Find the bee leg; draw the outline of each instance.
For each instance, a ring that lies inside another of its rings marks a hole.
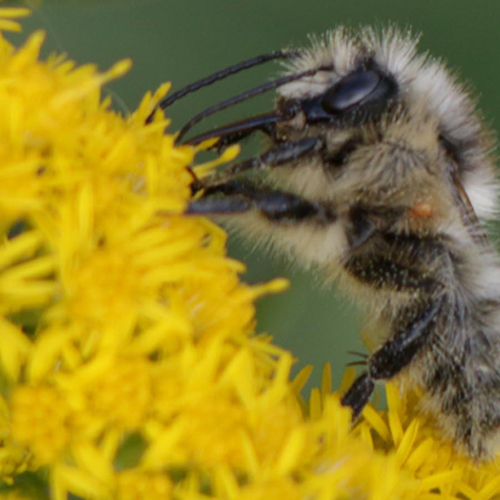
[[[213,183],[219,182],[249,170],[253,170],[286,165],[298,159],[314,154],[325,146],[322,140],[316,137],[310,137],[301,140],[284,142],[264,153],[258,156],[244,160],[231,166],[224,170],[219,174],[215,174]]]
[[[396,375],[411,362],[428,339],[429,335],[433,330],[431,327],[436,322],[437,314],[440,308],[442,300],[438,299],[431,305],[424,309],[408,327],[399,331],[371,356],[368,363],[368,368],[370,376],[376,380],[385,379],[389,379]]]
[[[365,372],[356,379],[347,392],[341,399],[341,405],[350,407],[352,410],[352,421],[356,420],[368,402],[374,390],[375,385],[373,380],[367,372]]]
[[[249,170],[253,170],[279,166],[288,164],[293,161],[314,154],[323,148],[323,141],[318,138],[308,138],[297,141],[283,143],[276,147],[256,157],[250,158],[237,163],[227,168],[221,172],[216,173],[201,182],[197,177],[194,172],[189,170],[193,177],[193,182],[191,185],[193,195],[202,190],[206,191],[209,189],[225,183],[232,177]]]
[[[230,195],[223,198],[204,198],[191,202],[188,206],[185,212],[186,214],[195,215],[212,215],[233,214],[244,213],[252,208],[251,203],[247,200],[239,196],[232,196]]]
[[[419,313],[415,319],[406,326],[398,331],[371,356],[368,361],[368,371],[359,376],[341,400],[343,405],[351,407],[353,411],[352,415],[353,421],[360,415],[364,407],[368,402],[374,390],[374,382],[378,380],[386,380],[393,377],[410,364],[427,340],[432,329],[430,326],[436,321],[437,313],[441,304],[441,299],[437,301]]]
[[[190,203],[186,211],[187,214],[233,214],[242,213],[252,210],[259,210],[267,219],[275,221],[289,221],[294,222],[306,219],[313,219],[318,223],[326,225],[337,220],[337,216],[333,208],[316,203],[311,202],[293,194],[266,188],[259,188],[245,181],[232,181],[207,188],[205,196]],[[222,197],[210,196],[221,193]]]
[[[222,136],[219,140],[213,147],[216,151],[220,153],[224,149],[231,145],[238,143],[245,139],[251,135],[256,131],[260,131],[272,139],[276,140],[277,136],[277,130],[276,123],[270,123],[268,124],[264,124],[256,128],[252,128],[241,132],[236,132]]]

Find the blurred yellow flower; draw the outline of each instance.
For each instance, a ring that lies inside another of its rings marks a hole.
[[[159,112],[151,124],[145,125],[146,118],[168,89],[166,84],[154,95],[146,95],[134,115],[124,118],[111,110],[109,100],[100,98],[101,85],[124,74],[131,64],[124,60],[103,74],[91,65],[79,67],[62,57],[38,58],[44,34],[35,32],[19,49],[0,36],[0,365],[2,377],[0,407],[0,496],[11,499],[37,497],[21,477],[43,484],[53,499],[64,500],[71,494],[90,500],[182,499],[273,500],[277,498],[313,500],[459,499],[484,500],[500,497],[500,479],[495,463],[478,465],[469,462],[435,434],[432,423],[419,414],[416,393],[401,395],[393,385],[388,387],[389,411],[383,412],[367,407],[360,422],[352,429],[349,410],[341,406],[339,395],[331,392],[329,370],[326,366],[321,390],[314,389],[307,403],[299,395],[310,370],[306,369],[291,380],[292,355],[254,332],[254,299],[284,289],[284,279],[251,288],[238,279],[245,266],[225,256],[226,233],[205,218],[182,215],[190,196],[192,177],[187,167],[194,163],[199,148],[174,146],[174,136],[163,133],[168,123]],[[15,19],[27,14],[26,9],[0,9],[0,31],[20,29]],[[202,175],[236,155],[237,147],[214,161],[198,167]]]

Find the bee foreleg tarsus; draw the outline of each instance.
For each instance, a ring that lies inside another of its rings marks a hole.
[[[308,137],[300,140],[284,142],[272,149],[262,154],[261,157],[263,163],[270,166],[279,166],[304,157],[321,149],[324,145],[323,140],[317,137]]]
[[[271,168],[286,165],[293,161],[315,153],[323,147],[323,141],[316,137],[311,137],[300,140],[284,142],[262,154],[256,157],[247,159],[227,168],[215,177],[216,182],[250,170],[254,170],[258,168]]]
[[[399,330],[395,335],[381,346],[368,360],[368,370],[358,377],[341,400],[342,405],[351,407],[353,421],[358,417],[369,400],[374,389],[375,380],[389,380],[410,364],[427,340],[432,329],[430,325],[434,322],[442,301],[438,299],[435,303],[425,309],[404,329]]]

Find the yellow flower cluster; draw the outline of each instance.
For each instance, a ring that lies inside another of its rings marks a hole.
[[[392,386],[389,390],[389,411],[384,413],[368,407],[361,422],[352,430],[349,410],[340,407],[338,395],[331,391],[327,368],[321,390],[314,390],[307,405],[299,397],[308,369],[290,381],[291,355],[253,332],[254,300],[262,294],[284,289],[283,280],[251,288],[238,280],[245,267],[225,256],[225,233],[206,219],[181,215],[190,197],[191,174],[186,167],[194,162],[197,148],[174,146],[174,136],[163,134],[167,123],[159,113],[151,125],[144,122],[156,102],[168,91],[166,85],[153,96],[146,95],[135,114],[125,119],[109,109],[110,101],[101,99],[101,85],[123,74],[131,64],[125,60],[103,74],[90,65],[79,67],[56,55],[43,62],[38,57],[44,34],[36,33],[18,50],[0,36],[0,464],[1,498],[42,498],[46,487],[54,500],[64,500],[71,494],[90,500],[210,500],[320,500],[455,499],[486,500],[500,495],[500,477],[494,463],[476,467],[435,436],[431,424],[417,414],[414,395],[401,398]],[[23,9],[0,9],[0,30],[19,29],[15,19],[28,13]],[[204,171],[232,158],[237,152],[234,147],[212,165],[197,166]]]

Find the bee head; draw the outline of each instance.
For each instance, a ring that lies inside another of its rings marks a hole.
[[[447,148],[460,147],[464,137],[470,138],[470,120],[463,117],[474,113],[474,108],[463,91],[442,64],[416,52],[418,38],[409,33],[404,34],[392,28],[380,32],[368,27],[357,32],[340,28],[313,40],[310,48],[298,52],[286,62],[286,75],[298,74],[316,68],[315,73],[284,85],[277,89],[277,108],[283,113],[293,107],[296,111],[294,121],[282,126],[289,133],[302,127],[331,132],[361,129],[365,124],[377,126],[379,136],[383,136],[387,129],[400,127],[402,123],[412,119],[432,123],[438,137],[444,137]]]
[[[287,74],[295,74],[316,68],[320,68],[314,74],[279,87],[277,103],[278,109],[285,110],[292,106],[297,110],[297,114],[302,113],[302,120],[307,126],[354,127],[368,122],[375,123],[385,114],[396,108],[396,104],[402,100],[401,90],[405,88],[405,82],[398,81],[398,74],[384,58],[376,39],[374,32],[370,31],[371,37],[356,34],[341,28],[327,34],[321,39],[313,40],[312,47],[299,52],[287,62]]]

